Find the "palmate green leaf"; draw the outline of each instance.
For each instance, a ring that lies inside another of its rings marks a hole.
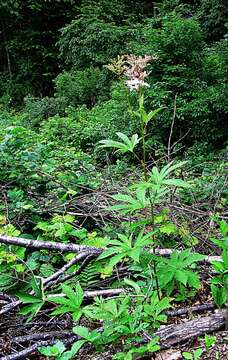
[[[213,284],[211,284],[211,290],[213,298],[216,304],[219,308],[223,307],[226,303],[227,299],[227,291],[225,286],[223,287],[219,287]]]
[[[69,306],[76,308],[80,306],[83,300],[83,292],[81,287],[79,283],[79,281],[76,285],[75,290],[75,292],[70,286],[62,284],[62,289],[64,293],[69,299],[71,301],[68,301]]]
[[[167,285],[169,283],[171,283],[175,276],[175,269],[167,271],[167,267],[162,267],[164,268],[159,269],[158,274],[160,285],[163,287]]]
[[[112,140],[103,140],[99,141],[99,143],[103,144],[98,147],[102,148],[111,148],[118,149],[117,151],[124,153],[128,152],[129,150],[129,149],[126,144],[124,144],[120,142]]]
[[[137,134],[132,135],[132,137],[130,139],[124,134],[120,132],[117,132],[118,137],[122,139],[124,143],[128,146],[129,150],[129,151],[133,152],[135,146],[139,143],[141,139],[140,138],[139,139]]]
[[[168,178],[168,174],[169,175],[175,170],[183,166],[186,162],[182,162],[177,164],[171,165],[174,163],[172,162],[163,167],[160,171],[157,167],[153,167],[150,174],[150,179],[149,183],[156,184],[160,186],[171,186],[187,188],[192,187],[188,183],[180,179]]]
[[[129,246],[131,245],[131,241],[128,240],[130,239],[126,236],[122,234],[118,234],[118,237],[122,240],[115,240],[117,239],[111,240],[110,240],[109,244],[112,245],[114,245],[120,247],[124,245],[122,244],[125,244]]]
[[[184,358],[184,359],[189,360],[193,360],[193,355],[191,353],[187,352],[183,352],[182,354]]]
[[[167,297],[166,297],[162,299],[158,302],[158,308],[160,312],[161,312],[171,307],[170,301],[172,300],[171,298]]]
[[[82,312],[79,308],[78,310],[74,310],[72,313],[72,317],[73,321],[78,321],[82,315]]]
[[[132,197],[132,196],[125,194],[115,194],[117,195],[113,195],[112,198],[115,200],[121,201],[127,203],[133,203],[135,202],[135,198]]]
[[[66,297],[60,297],[56,296],[52,295],[54,296],[48,298],[49,301],[54,303],[57,304],[67,306],[69,305],[69,299],[64,298]]]
[[[188,161],[177,162],[179,163],[173,164],[173,161],[169,163],[162,168],[160,172],[161,177],[164,179],[171,173],[176,170],[183,167],[187,162]]]
[[[112,198],[119,201],[123,202],[123,204],[118,204],[110,207],[109,209],[116,210],[121,210],[125,213],[133,212],[134,211],[143,209],[149,206],[149,199],[147,199],[146,194],[146,189],[137,189],[136,192],[136,197],[134,197],[130,195],[121,194],[113,195]]]
[[[36,277],[34,276],[31,280],[31,284],[32,288],[35,293],[36,297],[41,299],[43,298],[43,294],[42,279],[41,277],[37,276]]]
[[[117,149],[118,152],[126,153],[127,152],[131,152],[133,153],[135,146],[139,143],[141,139],[139,138],[137,134],[135,134],[130,138],[129,138],[124,134],[120,132],[116,132],[117,135],[123,142],[116,141],[108,139],[102,140],[98,142],[101,144],[99,147],[104,148],[112,148]]]
[[[67,306],[62,306],[58,308],[51,312],[51,315],[57,315],[64,314],[70,312],[72,312],[70,308]]]
[[[128,252],[128,256],[136,262],[138,263],[139,261],[140,255],[142,250],[139,246],[138,248],[135,248]]]
[[[178,257],[183,264],[184,267],[189,266],[196,262],[201,261],[205,259],[205,256],[197,253],[191,253],[191,250],[188,249],[178,254]]]
[[[53,346],[39,347],[38,350],[42,355],[55,357],[56,356],[61,355],[64,351],[66,349],[64,343],[60,341],[57,341],[56,344],[52,345]]]
[[[77,282],[75,289],[76,297],[75,301],[75,305],[79,307],[82,304],[83,300],[83,291],[81,287],[79,282]]]
[[[222,258],[224,265],[224,269],[228,270],[228,249],[224,249],[223,253],[222,254]]]
[[[164,234],[170,235],[171,234],[176,233],[177,229],[176,225],[172,223],[167,223],[163,225],[159,228],[159,231]]]
[[[194,360],[198,360],[201,356],[203,352],[203,349],[201,348],[197,348],[199,349],[194,350]]]
[[[141,247],[141,248],[145,246],[149,245],[153,243],[153,238],[152,238],[157,232],[158,231],[153,231],[146,234],[144,234],[144,230],[140,232],[137,237],[135,241],[135,245],[133,245],[137,247]]]
[[[119,262],[128,254],[125,253],[120,253],[122,254],[118,254],[113,257],[112,258],[109,262],[108,266],[112,268]]]
[[[139,285],[137,284],[138,283],[130,279],[125,278],[124,281],[124,283],[132,287],[133,287],[134,291],[135,289],[136,294],[141,294],[141,289]]]
[[[118,238],[122,241],[121,245],[125,244],[125,246],[126,244],[128,248],[131,248],[132,246],[132,241],[133,233],[131,233],[131,234],[127,236],[124,234],[118,233]]]

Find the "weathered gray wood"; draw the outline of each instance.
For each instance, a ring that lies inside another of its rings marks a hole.
[[[170,325],[160,328],[154,335],[160,337],[160,344],[162,348],[168,348],[174,345],[190,339],[192,338],[196,338],[203,335],[203,334],[212,332],[218,330],[226,324],[226,318],[225,311],[219,311],[215,313],[205,317],[199,317],[181,324],[175,325]]]

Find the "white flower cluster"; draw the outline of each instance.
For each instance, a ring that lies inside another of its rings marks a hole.
[[[138,91],[143,86],[147,86],[147,87],[151,86],[145,81],[145,78],[150,74],[144,70],[150,61],[155,59],[158,57],[152,56],[147,56],[147,55],[143,57],[141,56],[137,57],[132,55],[131,56],[127,56],[126,61],[128,65],[124,68],[126,69],[125,74],[128,78],[127,82],[126,80],[126,84],[132,92],[134,90]]]

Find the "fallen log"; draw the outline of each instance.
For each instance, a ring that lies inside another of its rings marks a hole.
[[[160,345],[162,349],[171,347],[177,344],[202,335],[218,330],[224,326],[226,322],[226,311],[219,311],[215,313],[205,317],[201,317],[176,325],[170,325],[162,327],[153,335],[160,337]]]

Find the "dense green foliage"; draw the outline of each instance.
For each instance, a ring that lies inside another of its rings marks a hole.
[[[177,110],[173,140],[183,139],[183,143],[189,146],[195,141],[204,142],[221,147],[225,140],[227,108],[227,69],[226,8],[224,1],[216,0],[212,3],[206,0],[196,6],[180,1],[173,2],[165,1],[159,2],[156,7],[146,1],[134,2],[127,0],[110,4],[107,0],[94,1],[58,1],[53,9],[53,1],[2,2],[0,9],[2,16],[2,26],[0,42],[1,54],[0,82],[1,86],[1,102],[6,109],[15,104],[21,108],[25,104],[25,111],[39,123],[53,115],[65,116],[70,105],[79,109],[74,111],[80,113],[80,106],[99,107],[95,111],[98,117],[97,121],[103,126],[108,126],[113,115],[107,101],[115,102],[117,90],[110,91],[116,81],[103,66],[118,55],[129,53],[140,54],[157,54],[159,59],[151,65],[151,73],[148,80],[152,86],[147,95],[148,108],[155,106],[164,106],[164,110],[158,119],[160,125],[156,126],[148,145],[150,149],[153,144],[159,142],[166,146],[172,117],[174,97],[177,93]],[[105,111],[108,124],[103,125],[102,115]],[[90,115],[88,110],[89,122],[93,122],[94,113]],[[93,123],[91,129],[89,136],[93,137]],[[117,111],[122,112],[122,104]],[[79,131],[83,133],[84,126]],[[91,142],[96,143],[96,137]]]

